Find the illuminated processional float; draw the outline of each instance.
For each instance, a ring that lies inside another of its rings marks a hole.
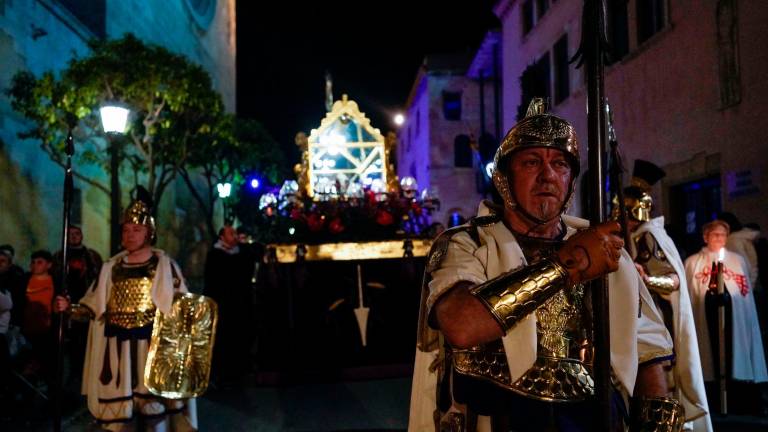
[[[339,354],[323,357],[334,366],[358,366],[397,355],[397,345],[402,346],[403,363],[411,361],[421,275],[433,235],[430,213],[439,206],[439,200],[425,190],[420,193],[415,180],[411,177],[397,178],[394,167],[396,137],[394,133],[383,135],[360,110],[356,102],[345,96],[334,102],[319,126],[308,135],[298,132],[295,141],[301,152],[301,161],[294,166],[295,180],[286,181],[277,193],[264,193],[259,203],[261,221],[257,225],[260,232],[268,231],[265,255],[266,279],[272,293],[282,293],[282,297],[268,303],[284,305],[289,315],[277,317],[289,330],[326,329],[326,334],[313,339],[324,351]]]

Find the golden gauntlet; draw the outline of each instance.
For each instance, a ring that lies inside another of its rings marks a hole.
[[[531,265],[501,275],[470,289],[470,293],[480,300],[486,306],[505,332],[512,328],[515,324],[534,311],[546,301],[562,289],[567,286],[568,274],[565,268],[553,259],[544,259]]]
[[[685,422],[684,407],[674,398],[656,397],[652,398],[642,397],[633,399],[632,404],[630,432],[681,432]]]
[[[72,320],[82,322],[86,322],[94,318],[96,316],[91,309],[84,305],[76,303],[71,303],[66,312],[68,312]]]
[[[656,292],[660,294],[665,295],[669,294],[677,290],[674,279],[668,275],[661,275],[657,276],[648,276],[646,281],[646,285],[648,289]]]

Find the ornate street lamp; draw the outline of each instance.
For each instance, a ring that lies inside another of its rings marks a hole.
[[[216,188],[217,188],[218,196],[222,199],[223,213],[225,223],[230,223],[231,213],[231,209],[228,198],[232,195],[232,184],[228,182],[223,183],[217,183]]]
[[[122,134],[126,131],[127,122],[130,111],[126,108],[117,104],[110,103],[102,106],[99,111],[100,111],[101,122],[105,133],[113,133]]]
[[[227,182],[228,183],[217,183],[217,190],[219,197],[223,199],[228,198],[231,194],[232,189],[232,185],[231,184]]]
[[[121,194],[119,174],[120,162],[121,156],[119,147],[114,138],[115,135],[121,135],[125,132],[130,111],[125,107],[118,103],[112,102],[107,102],[101,106],[99,110],[103,129],[107,136],[107,140],[109,141],[111,186],[110,191],[110,251],[113,256],[119,249],[120,228],[118,222],[120,217],[121,203]]]

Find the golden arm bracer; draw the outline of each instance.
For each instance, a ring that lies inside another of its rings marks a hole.
[[[151,393],[165,398],[176,399],[196,397],[204,393],[209,383],[212,355],[218,316],[217,303],[208,297],[189,293],[176,293],[170,313],[166,314],[158,311],[155,318],[149,353],[144,373],[145,384]]]
[[[679,282],[672,277],[677,274],[675,269],[669,261],[658,242],[652,234],[645,233],[635,240],[637,253],[635,260],[638,264],[642,265],[647,275],[646,285],[650,291],[656,292],[662,295],[666,295],[679,289]]]
[[[669,294],[677,290],[678,286],[673,278],[669,275],[661,275],[657,276],[648,276],[646,283],[647,289],[657,292],[661,294]]]
[[[568,274],[565,268],[553,259],[544,259],[535,263],[514,271],[506,273],[470,289],[470,293],[480,300],[486,306],[505,332],[526,316],[534,311],[546,301],[562,289],[567,286]]]
[[[632,400],[631,420],[630,429],[631,432],[677,432],[682,431],[685,421],[685,415],[683,406],[676,399],[663,397],[641,397]]]

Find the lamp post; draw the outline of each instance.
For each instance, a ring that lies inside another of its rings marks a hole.
[[[100,116],[103,129],[106,134],[109,143],[110,161],[110,235],[110,254],[114,255],[119,249],[120,228],[118,222],[120,217],[121,203],[121,194],[119,173],[121,157],[119,146],[115,139],[115,135],[120,135],[124,133],[126,129],[129,112],[127,108],[111,102],[103,105],[100,109]]]
[[[63,210],[61,243],[62,247],[61,268],[59,276],[61,282],[57,294],[66,297],[68,293],[67,281],[68,263],[68,253],[67,246],[71,204],[74,187],[72,169],[72,158],[74,150],[73,130],[77,123],[77,117],[69,113],[67,117],[68,131],[65,143],[66,164],[65,169],[65,177],[63,191]],[[55,376],[52,390],[53,396],[53,432],[60,432],[62,428],[62,393],[64,322],[64,314],[58,314],[55,325],[57,343]]]

